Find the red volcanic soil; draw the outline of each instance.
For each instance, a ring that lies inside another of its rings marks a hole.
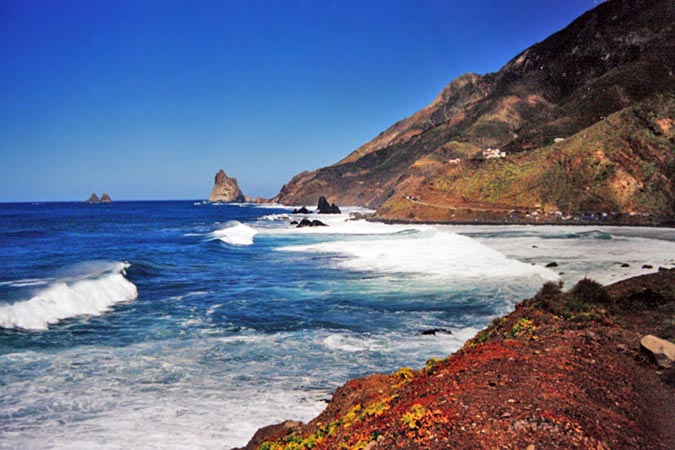
[[[290,422],[260,429],[245,449],[368,449],[568,449],[675,449],[675,368],[659,368],[640,348],[640,338],[648,333],[673,341],[675,337],[675,271],[664,271],[627,280],[605,288],[590,280],[583,280],[568,292],[562,292],[557,285],[548,284],[533,298],[518,304],[514,312],[495,321],[466,344],[463,349],[443,360],[432,360],[421,370],[402,369],[392,375],[377,375],[350,381],[338,389],[324,412],[309,423]]]

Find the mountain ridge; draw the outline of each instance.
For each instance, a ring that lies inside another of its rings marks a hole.
[[[487,148],[498,148],[507,153],[509,159],[557,144],[556,150],[565,151],[567,139],[621,111],[640,106],[645,114],[667,114],[656,119],[664,123],[672,119],[670,108],[663,108],[662,102],[672,102],[671,95],[675,93],[675,63],[670,55],[675,54],[675,3],[659,0],[610,0],[585,13],[566,27],[515,56],[497,72],[482,75],[464,74],[448,84],[428,106],[395,124],[333,165],[297,175],[284,186],[274,200],[284,204],[311,204],[322,194],[340,203],[379,208],[377,216],[389,220],[437,221],[435,217],[422,211],[409,218],[410,208],[398,208],[395,215],[387,205],[402,203],[407,197],[426,198],[429,184],[448,184],[457,168],[447,166],[450,160],[460,160],[462,166],[471,166]],[[659,209],[636,209],[637,202],[596,204],[596,211],[656,214],[671,221],[675,208],[675,187],[667,182],[666,191],[667,202]],[[661,131],[661,144],[667,148],[654,154],[647,152],[647,164],[656,161],[658,167],[669,167],[675,142],[669,130]],[[548,198],[538,191],[539,198],[527,207],[542,204],[542,212],[579,208],[584,206],[568,204],[564,198]],[[490,208],[491,200],[478,192],[467,190],[464,202]],[[627,171],[625,165],[635,162],[617,160],[612,163],[615,172]],[[637,133],[630,145],[637,147],[648,145]],[[471,170],[479,175],[485,168],[478,166]],[[672,174],[662,171],[661,175],[672,180]],[[452,217],[444,217],[441,221],[454,221]],[[542,166],[540,170],[544,173],[550,167]],[[594,129],[593,133],[609,131]],[[472,221],[470,215],[462,218]]]

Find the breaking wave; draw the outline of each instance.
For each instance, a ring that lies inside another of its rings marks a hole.
[[[230,245],[239,246],[248,246],[253,244],[253,239],[257,232],[255,229],[238,221],[234,220],[226,223],[222,229],[214,231],[210,235],[211,239],[216,239]]]
[[[67,318],[83,315],[99,315],[109,310],[114,304],[135,299],[138,294],[136,286],[125,278],[126,273],[129,263],[118,263],[107,264],[104,268],[98,262],[91,267],[98,267],[95,272],[76,278],[64,278],[52,282],[46,287],[40,290],[30,299],[22,300],[9,304],[0,305],[0,327],[10,329],[45,330],[50,325]]]
[[[530,276],[538,276],[546,280],[558,280],[558,275],[545,267],[531,265],[511,258],[467,236],[439,231],[414,234],[402,233],[387,239],[379,239],[336,241],[306,245],[286,246],[278,249],[282,251],[334,254],[340,257],[333,259],[338,267],[350,270],[389,273],[414,273],[443,278],[503,278]]]

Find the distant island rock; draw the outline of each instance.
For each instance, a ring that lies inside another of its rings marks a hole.
[[[89,198],[85,201],[85,203],[94,204],[100,203],[101,201],[98,196],[94,193],[92,193]]]
[[[108,203],[112,203],[111,197],[107,193],[103,193],[101,197],[100,198],[94,193],[93,192],[85,202],[86,203],[91,204]]]
[[[239,188],[236,178],[231,178],[227,176],[225,172],[221,169],[217,173],[215,177],[215,183],[209,199],[212,202],[245,202],[247,199]]]

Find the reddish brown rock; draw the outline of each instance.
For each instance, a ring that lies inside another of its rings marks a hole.
[[[209,199],[212,202],[245,202],[246,198],[240,189],[237,182],[236,178],[229,178],[222,169],[215,175],[215,183]]]
[[[675,331],[668,318],[675,316],[675,271],[664,271],[623,281],[604,288],[587,280],[566,293],[549,284],[533,298],[518,304],[514,312],[495,321],[466,344],[463,349],[443,360],[431,360],[420,370],[402,369],[391,375],[378,375],[350,381],[336,391],[325,411],[314,420],[266,442],[278,444],[270,448],[328,450],[344,448],[397,449],[413,450],[454,448],[458,449],[527,448],[565,449],[570,448],[644,448],[669,450],[675,447],[675,412],[674,369],[658,369],[639,350],[640,337],[646,332],[673,340]],[[256,439],[247,449],[259,448],[261,441]]]

